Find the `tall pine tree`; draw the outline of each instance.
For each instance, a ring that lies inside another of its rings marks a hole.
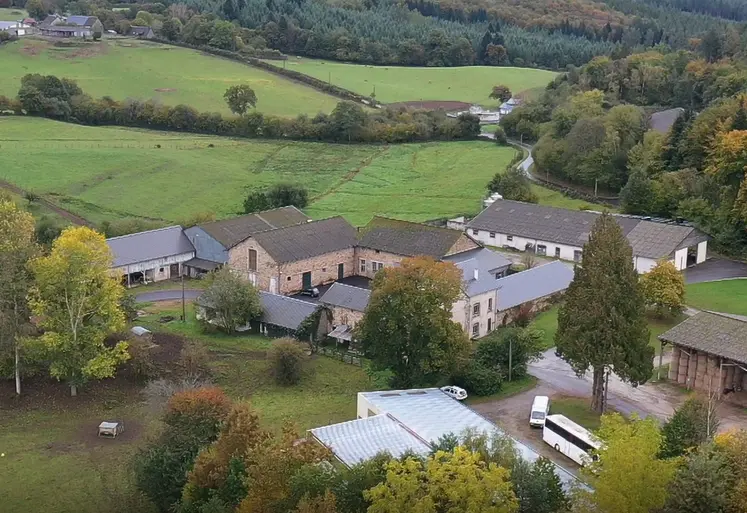
[[[617,376],[635,386],[644,382],[651,376],[654,351],[648,344],[649,334],[645,318],[644,299],[639,286],[637,273],[633,265],[632,249],[614,217],[604,212],[592,227],[588,243],[583,248],[582,264],[577,269],[559,312],[558,327],[555,337],[558,352],[564,360],[568,362],[579,376],[583,375],[590,367],[593,371],[592,396],[591,406],[594,411],[603,412],[606,405],[606,386],[608,374],[613,369]]]

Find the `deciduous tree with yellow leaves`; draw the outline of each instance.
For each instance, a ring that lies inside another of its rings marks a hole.
[[[684,308],[685,288],[684,276],[676,268],[671,261],[659,261],[656,266],[640,278],[641,289],[647,306],[654,309],[658,316],[662,317],[668,314],[672,315],[680,312]]]
[[[482,461],[479,455],[459,446],[452,452],[439,451],[425,461],[411,457],[403,461],[393,460],[388,464],[386,481],[365,492],[363,496],[372,501],[367,513],[398,513],[406,511],[413,513],[433,513],[445,511],[452,513],[516,513],[520,507],[512,488],[509,471],[502,467]]]
[[[105,337],[123,327],[125,320],[119,304],[124,291],[122,286],[111,273],[112,256],[103,236],[88,227],[69,227],[54,242],[49,255],[41,257],[30,263],[35,282],[30,294],[30,305],[44,333],[39,339],[40,347],[49,362],[49,372],[52,377],[68,382],[72,396],[77,395],[77,388],[89,380],[112,377],[118,364],[129,358],[126,342],[120,342],[108,349],[104,344]]]

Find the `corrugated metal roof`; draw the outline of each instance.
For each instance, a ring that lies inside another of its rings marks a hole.
[[[498,288],[498,280],[495,278],[496,270],[504,270],[511,265],[511,261],[499,253],[485,248],[470,251],[446,257],[442,260],[454,263],[462,271],[466,295],[471,297]],[[477,280],[474,279],[475,271],[477,271]]]
[[[366,309],[370,300],[371,292],[370,290],[336,282],[320,297],[319,301],[326,304],[340,307],[362,312]]]
[[[747,365],[747,322],[739,317],[710,312],[700,312],[657,337],[664,341],[726,358]]]
[[[356,242],[356,229],[340,216],[300,224],[274,230],[257,233],[254,237],[258,244],[279,264],[298,261],[349,248],[353,248]]]
[[[667,133],[671,128],[674,123],[685,111],[683,108],[673,108],[652,114],[649,120],[649,127],[654,130],[661,133]]]
[[[487,434],[498,433],[504,436],[509,436],[495,425],[464,404],[449,397],[437,388],[370,392],[362,392],[358,394],[383,413],[388,414],[405,426],[419,438],[432,443],[448,434],[462,435],[468,431]],[[521,457],[530,463],[540,458],[538,453],[512,438],[515,447]],[[564,484],[578,481],[570,472],[555,464],[556,473]],[[371,453],[368,458],[372,457],[377,453]]]
[[[497,311],[502,311],[567,289],[573,279],[574,271],[565,263],[558,261],[552,262],[496,280],[497,290],[497,296],[496,305]]]
[[[99,19],[93,16],[81,16],[75,15],[77,16],[71,16],[67,17],[66,22],[73,25],[80,26],[91,27]]]
[[[464,233],[458,230],[375,216],[365,227],[361,228],[358,245],[363,247],[404,256],[428,256],[438,259],[446,255]]]
[[[694,231],[693,227],[652,222],[650,221],[642,220],[628,233],[627,238],[631,245],[634,255],[648,258],[657,259],[664,258],[670,256],[690,234]]]
[[[169,227],[146,231],[107,239],[107,243],[113,255],[113,268],[121,267],[137,263],[160,259],[187,253],[194,252],[194,248],[183,232],[182,227],[177,225]]]
[[[270,210],[197,225],[227,249],[232,247],[257,233],[261,232],[295,225],[309,221],[309,217],[293,206],[288,206]]]
[[[393,457],[397,458],[409,451],[425,456],[430,453],[430,447],[392,417],[388,415],[377,415],[364,419],[360,419],[322,427],[309,430],[313,435],[333,452],[346,465],[351,466],[369,459],[379,453],[386,452]]]
[[[297,330],[302,322],[317,309],[315,304],[290,297],[260,291],[260,299],[262,304],[263,310],[261,321],[265,323],[293,330]]]

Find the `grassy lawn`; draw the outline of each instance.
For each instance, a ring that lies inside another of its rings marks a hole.
[[[544,335],[543,340],[543,346],[547,349],[554,347],[554,337],[557,330],[557,319],[559,306],[555,306],[550,309],[541,313],[531,321],[530,327],[543,331]],[[660,342],[657,337],[664,332],[678,324],[684,320],[684,316],[676,316],[678,317],[663,319],[657,319],[652,317],[647,319],[650,335],[649,345],[655,349],[657,356],[660,351]]]
[[[95,513],[112,510],[127,490],[130,464],[133,456],[146,440],[160,428],[159,413],[136,388],[119,394],[97,386],[84,387],[80,397],[73,401],[62,397],[18,409],[12,406],[9,393],[0,396],[0,452],[7,454],[0,461],[0,512],[40,511],[51,513]],[[292,421],[302,430],[331,423],[354,419],[356,415],[356,392],[375,388],[363,369],[322,356],[313,357],[307,364],[307,370],[301,384],[291,387],[279,387],[271,377],[266,352],[271,346],[272,340],[258,335],[230,336],[200,333],[190,310],[189,321],[183,324],[177,321],[162,325],[156,321],[159,315],[173,314],[167,307],[146,307],[155,313],[136,322],[154,329],[183,334],[203,341],[209,350],[214,382],[236,399],[248,400],[259,413],[266,428],[279,431],[283,421]],[[126,432],[115,440],[97,439],[96,426],[103,420],[124,420]]]
[[[597,430],[600,426],[600,415],[589,408],[590,401],[588,398],[566,397],[552,398],[550,405],[550,414],[561,414],[589,430]]]
[[[526,375],[525,377],[508,382],[504,382],[500,392],[489,396],[479,397],[470,397],[466,400],[467,404],[477,404],[499,400],[530,390],[536,386],[538,380],[534,376]]]
[[[63,207],[95,223],[125,217],[143,217],[178,222],[197,212],[212,211],[219,217],[236,216],[248,191],[265,188],[279,182],[292,182],[308,187],[311,203],[306,212],[314,218],[343,215],[353,224],[364,224],[375,214],[420,221],[478,211],[487,184],[497,170],[504,169],[515,150],[480,141],[394,145],[346,145],[304,142],[243,140],[131,129],[80,126],[36,118],[0,117],[0,143],[3,155],[0,178],[48,197]]]
[[[685,301],[687,305],[698,309],[715,311],[740,315],[747,315],[747,280],[739,279],[733,280],[725,280],[721,281],[690,284],[686,286],[686,294]]]
[[[376,100],[386,103],[435,100],[448,101],[459,101],[497,106],[497,102],[488,98],[493,86],[499,84],[505,84],[514,93],[545,86],[557,75],[549,71],[522,68],[478,66],[438,68],[383,66],[373,66],[300,58],[292,58],[285,62],[286,67],[331,83],[364,95],[371,95],[375,89]]]
[[[46,41],[23,38],[17,42],[0,46],[0,95],[15,96],[20,86],[21,77],[29,73],[49,74],[75,79],[85,92],[95,97],[108,96],[121,100],[129,98],[155,99],[166,104],[187,104],[201,111],[229,113],[222,95],[229,86],[243,83],[249,84],[256,92],[258,99],[257,110],[265,113],[293,117],[302,113],[313,115],[319,112],[330,112],[337,103],[337,99],[311,88],[259,69],[187,49],[134,40],[106,40],[65,48],[57,47]]]
[[[596,204],[566,196],[559,192],[536,184],[531,184],[532,191],[537,195],[539,204],[574,210],[579,210],[590,209],[600,211],[606,209],[612,211],[616,210]]]
[[[559,306],[556,305],[536,316],[531,322],[530,327],[539,330],[543,331],[543,349],[549,349],[555,346],[554,339],[557,328],[557,319]]]
[[[28,13],[24,9],[14,8],[0,8],[0,21],[18,21],[28,17]]]

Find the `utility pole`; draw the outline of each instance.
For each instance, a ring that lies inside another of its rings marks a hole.
[[[509,354],[508,375],[508,381],[510,382],[512,379],[512,345],[513,345],[512,341],[512,337],[509,337]]]
[[[182,301],[182,322],[185,323],[186,321],[186,316],[185,295],[184,274],[181,275]]]

